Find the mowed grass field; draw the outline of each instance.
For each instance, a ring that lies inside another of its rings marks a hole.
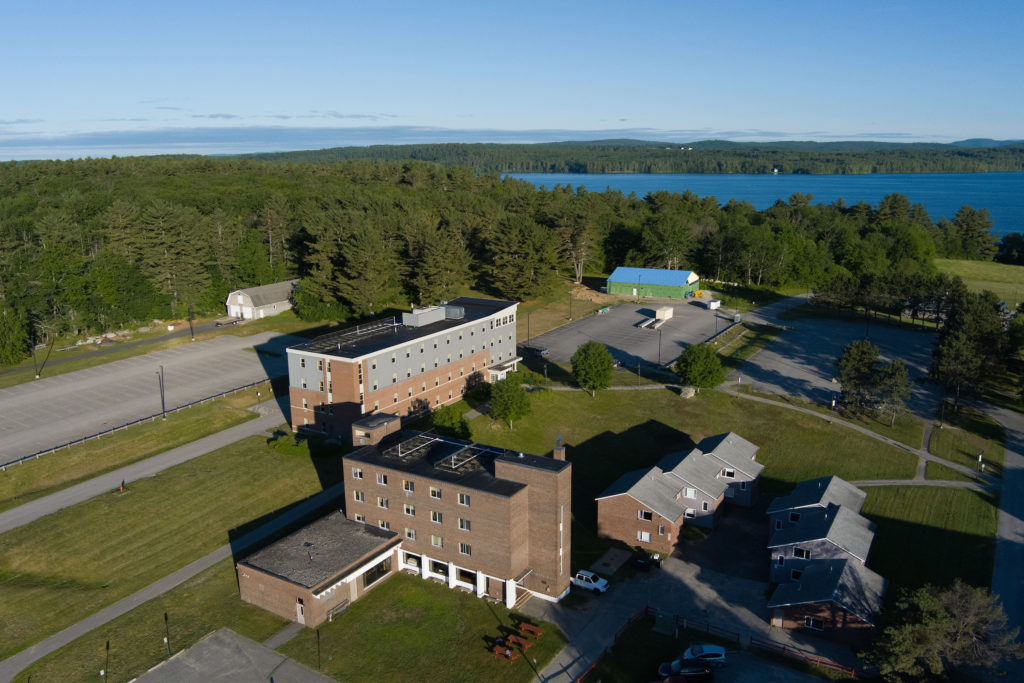
[[[953,412],[947,402],[946,419],[943,428],[933,430],[929,446],[929,450],[932,454],[955,463],[975,469],[980,469],[978,458],[980,454],[985,464],[985,473],[994,476],[1001,477],[1005,455],[1005,429],[991,418],[970,408],[962,407],[959,412]]]
[[[980,292],[986,290],[994,292],[1000,299],[1007,302],[1011,308],[1024,300],[1024,267],[1020,266],[990,262],[963,260],[935,259],[934,263],[938,271],[961,277],[972,291]]]
[[[940,585],[948,583],[958,577],[973,585],[986,586],[990,584],[994,559],[995,535],[998,516],[998,500],[993,494],[960,489],[933,487],[866,487],[867,497],[862,513],[878,525],[867,565],[896,585],[916,587],[929,583]]]
[[[732,430],[761,447],[757,460],[766,465],[761,486],[770,495],[787,492],[800,480],[835,474],[848,480],[889,478],[906,480],[914,476],[917,458],[901,450],[837,425],[781,407],[752,402],[715,391],[703,391],[694,399],[681,399],[676,392],[666,389],[599,391],[594,399],[584,392],[542,391],[532,393],[532,414],[516,422],[513,429],[484,415],[469,422],[474,440],[541,455],[550,454],[558,436],[562,436],[568,447],[568,459],[573,462],[574,515],[585,527],[595,528],[595,498],[625,471],[652,466],[667,453],[688,450],[705,437]]]
[[[256,414],[246,409],[257,402],[257,389],[267,396],[269,383],[178,412],[169,413],[166,420],[155,420],[134,425],[124,430],[9,467],[0,474],[0,511],[9,509],[117,468],[139,461],[255,418]]]
[[[267,446],[265,438],[252,437],[130,485],[123,494],[114,491],[0,535],[0,658],[6,657],[173,572],[228,542],[229,532],[323,490],[321,475],[328,467],[320,462],[321,474],[310,458],[284,455]]]
[[[524,656],[511,663],[494,658],[490,649],[494,639],[511,633],[518,620],[506,607],[406,574],[400,574],[385,580],[333,621],[319,627],[321,672],[338,680],[365,681],[530,681],[565,646],[566,638],[553,624],[539,623],[546,631]],[[317,670],[317,633],[307,629],[278,650],[286,656]]]
[[[109,681],[128,681],[140,675],[168,657],[163,640],[165,633],[164,614],[168,614],[167,623],[172,654],[188,648],[212,631],[225,627],[261,643],[289,623],[277,615],[240,601],[233,560],[227,559],[178,586],[49,655],[16,676],[14,681],[96,682],[98,670],[107,666]],[[108,639],[111,644],[109,666],[105,659],[105,646]]]

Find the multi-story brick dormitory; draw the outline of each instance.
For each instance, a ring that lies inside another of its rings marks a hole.
[[[403,314],[400,321],[393,316],[329,333],[287,349],[292,429],[311,430],[337,437],[347,437],[351,424],[366,414],[385,412],[404,416],[460,400],[469,381],[498,381],[517,368],[515,320],[518,302],[461,297],[440,306],[417,309]]]
[[[505,602],[510,607],[529,594],[554,602],[569,591],[571,535],[571,464],[564,460],[564,447],[555,447],[554,458],[530,455],[431,434],[405,430],[389,434],[374,444],[376,431],[363,429],[370,416],[352,426],[368,444],[343,457],[346,496],[345,513],[349,519],[398,533],[402,541],[397,551],[398,568],[432,579]]]

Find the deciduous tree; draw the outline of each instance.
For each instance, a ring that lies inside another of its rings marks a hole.
[[[581,388],[591,393],[592,397],[596,395],[596,390],[604,389],[610,386],[613,369],[613,359],[610,353],[604,345],[595,341],[590,341],[581,345],[573,355],[571,360],[573,377]]]
[[[506,378],[491,385],[490,414],[493,418],[507,422],[511,430],[514,421],[529,414],[531,409],[530,399],[522,384],[515,378]]]
[[[682,353],[675,366],[675,371],[685,385],[692,386],[698,391],[702,388],[712,388],[722,383],[726,377],[719,357],[712,346],[706,343],[692,345],[686,348]]]

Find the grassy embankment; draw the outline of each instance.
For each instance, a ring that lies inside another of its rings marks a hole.
[[[564,646],[566,639],[554,625],[541,623],[546,632],[521,658],[511,663],[494,658],[490,649],[494,639],[512,632],[519,619],[503,606],[404,574],[386,580],[332,622],[319,628],[322,672],[338,680],[417,681],[474,681],[479,680],[530,681]],[[317,636],[314,631],[306,630],[281,648],[281,652],[313,669],[317,669]]]
[[[245,531],[255,522],[316,493],[339,478],[338,458],[324,457],[315,459],[284,455],[267,445],[264,438],[252,437],[130,485],[123,494],[114,491],[0,535],[0,658],[6,657],[173,572],[227,543],[233,530]]]
[[[255,418],[256,414],[246,409],[257,403],[257,389],[266,397],[270,392],[266,384],[178,412],[169,413],[166,420],[155,420],[138,424],[117,432],[9,467],[0,474],[0,511],[12,508],[115,469],[153,456]]]
[[[935,429],[932,434],[929,447],[931,453],[946,460],[975,469],[979,469],[978,455],[982,455],[985,466],[985,473],[997,477],[1001,477],[1005,455],[1005,429],[989,417],[975,410],[962,406],[959,412],[954,412],[948,402],[943,427]]]
[[[1013,265],[981,261],[965,260],[935,259],[934,263],[938,271],[960,277],[971,291],[980,292],[984,290],[993,291],[1001,301],[1006,301],[1011,309],[1024,300],[1024,267]]]
[[[868,495],[862,513],[878,525],[867,565],[896,585],[915,587],[928,583],[945,584],[958,577],[973,585],[988,586],[992,576],[999,499],[993,494],[959,489],[917,486],[913,487],[871,487],[866,489]]]

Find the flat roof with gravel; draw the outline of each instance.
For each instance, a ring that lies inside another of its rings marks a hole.
[[[343,513],[337,510],[245,558],[239,564],[273,575],[308,589],[312,589],[352,569],[367,557],[399,544],[401,540],[397,533],[346,519]]]

